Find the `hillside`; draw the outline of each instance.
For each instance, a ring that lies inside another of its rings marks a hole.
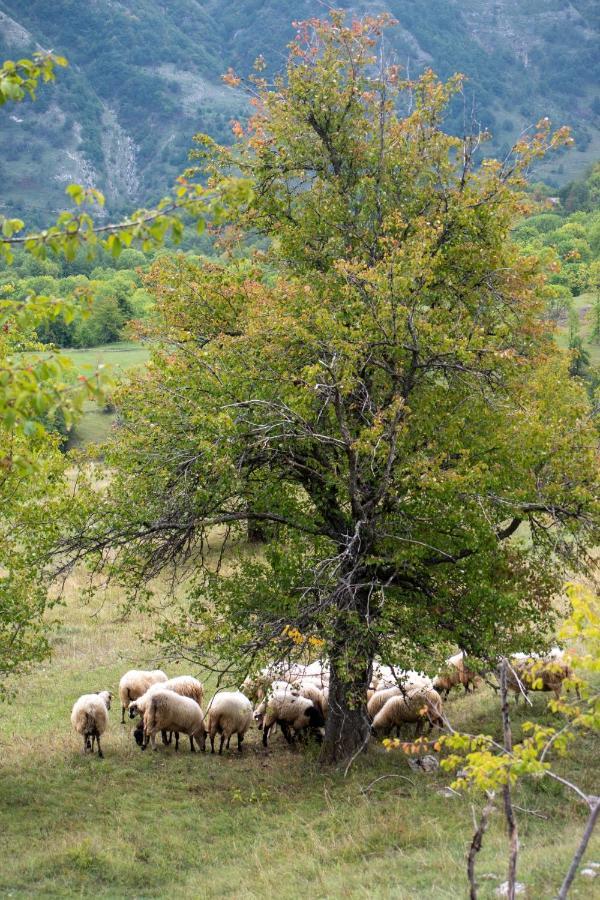
[[[157,0],[97,0],[83,5],[70,0],[0,0],[0,51],[4,58],[16,58],[40,46],[67,55],[71,66],[56,85],[43,87],[36,105],[24,104],[8,118],[0,137],[2,205],[40,221],[64,204],[64,186],[71,181],[95,185],[105,191],[113,212],[157,198],[184,164],[193,133],[204,130],[220,140],[228,140],[230,119],[244,114],[244,101],[222,85],[219,77],[230,65],[244,72],[261,51],[267,59],[269,76],[283,66],[286,42],[293,36],[292,21],[325,12],[319,0],[237,0],[224,5],[214,0],[176,0],[165,5]],[[600,104],[592,89],[598,78],[597,41],[598,37],[597,4],[584,0],[575,7],[567,0],[462,0],[391,0],[351,5],[357,12],[389,10],[400,22],[387,36],[392,51],[412,75],[431,64],[443,77],[460,70],[469,76],[464,102],[455,105],[449,126],[461,130],[465,109],[494,132],[493,152],[503,152],[523,126],[545,115],[574,127],[578,150],[550,162],[542,174],[558,185],[579,173],[600,148]]]

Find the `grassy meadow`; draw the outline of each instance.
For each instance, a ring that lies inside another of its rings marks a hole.
[[[120,674],[130,668],[163,666],[170,676],[190,670],[156,658],[142,638],[150,635],[150,625],[141,613],[123,621],[114,587],[90,605],[82,605],[83,582],[75,576],[69,581],[52,659],[16,683],[15,701],[0,708],[0,897],[186,897],[377,898],[449,900],[466,896],[465,859],[479,800],[441,793],[451,780],[446,774],[414,774],[401,751],[387,752],[376,742],[346,775],[318,770],[314,752],[288,748],[279,732],[265,752],[255,727],[249,732],[243,755],[232,749],[221,757],[191,752],[185,738],[177,755],[172,747],[142,753],[134,743],[131,724],[119,725],[120,711],[116,697],[103,743],[105,759],[81,755],[81,738],[70,730],[70,706],[80,693],[108,688],[116,694]],[[553,782],[533,782],[517,792],[515,803],[529,812],[519,812],[521,847],[519,879],[527,885],[527,898],[553,898],[585,823],[584,809]],[[473,696],[453,696],[445,707],[455,727],[499,734],[497,702],[487,686]],[[506,876],[506,841],[500,813],[493,815],[478,865],[482,898],[490,898]],[[598,785],[598,745],[588,738],[557,768],[590,792]],[[547,695],[537,694],[532,711],[513,709],[515,738],[525,718],[553,721],[546,709]],[[600,896],[595,884],[579,874],[570,896],[584,898]],[[600,862],[600,837],[595,836],[585,858]]]
[[[60,351],[61,355],[71,359],[78,372],[87,373],[93,372],[100,365],[110,366],[116,374],[121,374],[128,369],[145,362],[149,356],[149,351],[146,346],[132,342],[117,342],[96,347],[81,349],[64,349]]]
[[[600,365],[600,344],[591,342],[592,323],[591,319],[592,307],[596,297],[591,293],[585,293],[573,298],[573,306],[578,311],[580,326],[580,334],[583,339],[585,348],[589,355],[591,365],[596,366]],[[568,324],[562,323],[557,332],[557,342],[560,347],[567,350],[569,342]]]
[[[60,354],[71,360],[78,374],[92,374],[100,365],[107,366],[117,379],[128,370],[144,364],[149,357],[149,350],[146,346],[131,342],[120,342],[107,345],[83,349],[63,349]],[[105,412],[99,405],[93,402],[88,402],[83,416],[74,428],[69,441],[69,448],[102,443],[108,436],[114,420],[114,414]]]

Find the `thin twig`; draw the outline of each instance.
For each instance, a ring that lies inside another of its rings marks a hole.
[[[366,794],[375,784],[384,779],[391,778],[399,778],[407,781],[414,786],[414,781],[409,778],[409,777],[398,774],[386,774],[377,778],[373,781],[366,787],[360,789],[361,794]]]
[[[521,812],[525,813],[544,820],[547,820],[549,817],[534,810],[527,809],[516,805],[514,805],[514,809]]]

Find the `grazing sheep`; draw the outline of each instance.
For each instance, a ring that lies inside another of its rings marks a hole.
[[[398,667],[383,666],[377,663],[374,667],[370,688],[375,691],[384,690],[397,686],[406,691],[418,688],[430,689],[434,686],[432,680],[422,672],[418,672],[414,670],[404,670]]]
[[[430,731],[434,724],[443,727],[443,706],[441,698],[435,690],[417,689],[405,696],[399,695],[390,697],[374,718],[372,724],[372,732],[378,736],[384,736],[390,733],[393,728],[399,729],[404,723],[416,723],[415,737],[421,733],[425,721],[429,721]]]
[[[447,699],[452,688],[459,685],[463,685],[466,694],[469,692],[469,685],[473,691],[481,683],[482,679],[477,673],[469,669],[465,664],[464,658],[464,654],[461,650],[460,652],[446,660],[446,669],[438,674],[433,682],[433,687]]]
[[[139,715],[143,715],[150,698],[157,690],[170,690],[180,695],[192,699],[202,707],[204,696],[204,688],[202,683],[194,677],[187,675],[175,677],[166,681],[157,682],[151,685],[145,693],[136,699],[131,701],[128,708],[129,718],[132,719]]]
[[[213,698],[207,711],[206,729],[210,739],[211,747],[211,753],[214,753],[214,742],[216,734],[220,734],[219,756],[221,754],[226,740],[228,750],[232,735],[237,734],[239,752],[242,752],[242,745],[245,734],[252,722],[252,706],[248,698],[241,691],[231,692],[222,691],[216,694]]]
[[[201,682],[191,676],[184,675],[175,677],[164,682],[157,682],[151,685],[143,695],[130,703],[128,708],[129,718],[132,719],[139,715],[143,717],[147,706],[153,694],[160,690],[170,690],[182,696],[188,697],[198,703],[202,707],[204,695],[204,688]],[[163,730],[161,734],[163,744],[171,745],[173,735]],[[178,734],[175,740],[178,744]]]
[[[268,695],[278,684],[285,682],[293,685],[298,688],[305,684],[313,685],[322,690],[329,687],[329,665],[318,660],[307,665],[282,661],[277,663],[271,663],[254,676],[247,676],[241,686],[241,690],[254,704],[258,703]]]
[[[82,695],[74,704],[71,715],[71,722],[74,729],[83,736],[84,746],[84,754],[88,751],[93,753],[95,740],[97,743],[99,759],[103,757],[100,741],[100,737],[105,731],[108,725],[108,711],[110,710],[112,695],[110,691],[102,691],[97,693]]]
[[[240,691],[249,698],[251,702],[257,703],[265,697],[272,685],[272,676],[268,671],[264,670],[256,676],[247,676],[242,683]]]
[[[157,749],[155,735],[160,731],[175,732],[175,750],[178,751],[179,737],[180,732],[189,735],[191,752],[195,752],[194,737],[203,752],[205,748],[206,734],[203,711],[195,700],[180,695],[170,690],[162,690],[153,693],[144,713],[143,721],[136,729],[134,733],[137,742],[144,751],[150,741],[153,749]]]
[[[307,679],[311,679],[318,683],[329,682],[329,665],[320,660],[318,660],[310,664],[292,663],[287,664],[283,663],[276,667],[275,671],[281,679],[291,681]]]
[[[167,681],[167,675],[161,670],[154,670],[150,671],[140,670],[130,670],[123,675],[119,683],[119,695],[121,703],[121,709],[122,713],[121,724],[125,724],[125,711],[132,700],[135,700],[144,694],[152,684]]]
[[[535,655],[527,656],[516,654],[511,658],[507,673],[507,687],[515,693],[516,703],[519,699],[522,692],[527,696],[529,690],[552,691],[556,699],[560,698],[563,681],[573,675],[572,669],[561,650],[558,655],[554,651],[559,648],[554,648],[546,657],[540,658]],[[576,686],[576,692],[579,697],[579,691]]]
[[[390,697],[395,696],[401,696],[402,694],[400,687],[395,686],[387,689],[374,692],[372,696],[367,703],[367,712],[370,720],[372,721],[385,704]]]
[[[312,700],[289,693],[275,693],[267,699],[262,722],[263,732],[263,746],[268,746],[268,736],[270,731],[275,724],[280,725],[283,734],[288,743],[292,743],[295,737],[310,729],[314,731],[324,726],[325,722],[324,715],[315,705]]]
[[[299,696],[300,696],[312,701],[314,705],[321,713],[324,719],[326,718],[328,706],[328,689],[320,689],[314,682],[303,680],[299,690]]]

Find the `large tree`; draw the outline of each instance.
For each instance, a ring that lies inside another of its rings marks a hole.
[[[520,210],[520,188],[529,163],[563,138],[543,123],[502,163],[475,158],[481,134],[458,139],[443,132],[444,108],[462,84],[459,78],[442,85],[430,71],[411,84],[373,57],[383,20],[345,21],[336,13],[329,20],[304,23],[292,48],[286,74],[272,86],[255,77],[256,113],[233,151],[203,141],[201,153],[215,180],[234,169],[251,180],[254,197],[236,223],[243,232],[268,238],[253,258],[194,267],[182,257],[158,262],[150,278],[158,302],[154,363],[120,394],[121,428],[106,450],[112,478],[104,491],[83,493],[62,548],[71,560],[95,554],[98,563],[118,574],[134,593],[160,572],[185,564],[187,590],[182,615],[167,617],[161,636],[175,654],[221,666],[322,650],[331,662],[331,689],[323,759],[347,759],[367,744],[369,730],[364,707],[374,656],[407,666],[455,644],[483,658],[515,648],[531,649],[551,632],[555,596],[565,567],[584,565],[587,544],[597,539],[597,444],[586,394],[557,350],[541,317],[539,262],[519,255],[508,234]],[[261,553],[239,541],[251,523],[267,524],[270,539]]]

